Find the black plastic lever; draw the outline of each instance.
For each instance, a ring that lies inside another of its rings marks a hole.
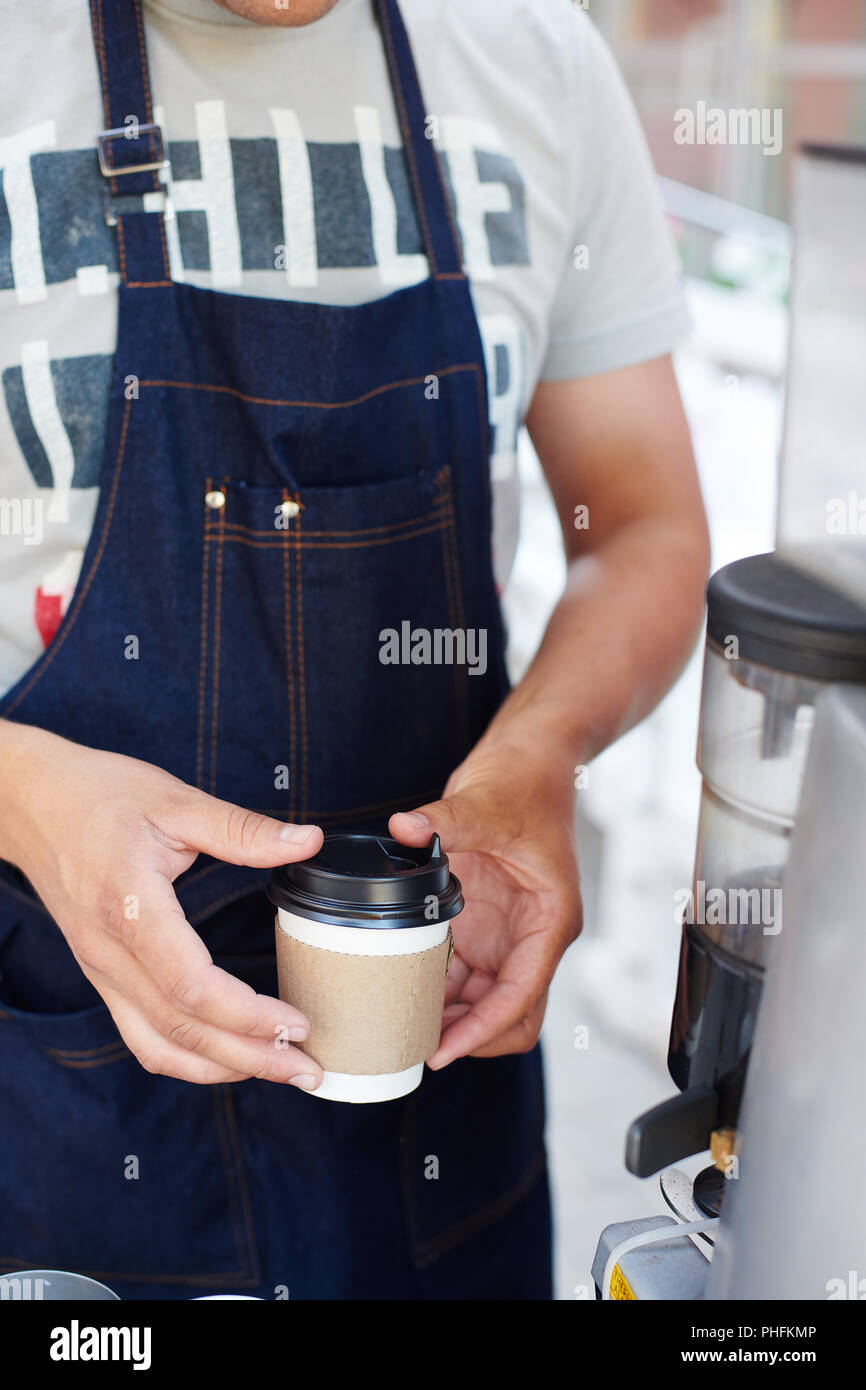
[[[694,1087],[652,1108],[633,1121],[627,1134],[625,1160],[627,1171],[641,1178],[653,1175],[680,1159],[708,1148],[712,1131],[718,1126],[719,1098],[715,1090],[705,1087]]]

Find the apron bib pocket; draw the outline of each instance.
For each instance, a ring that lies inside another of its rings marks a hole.
[[[292,820],[359,823],[370,818],[385,818],[396,805],[429,799],[440,791],[443,766],[454,767],[466,750],[466,663],[461,661],[464,621],[450,471],[442,466],[408,478],[336,488],[278,489],[209,478],[203,509],[203,615],[197,763],[198,783],[207,791]],[[273,761],[260,758],[263,728],[274,754]]]

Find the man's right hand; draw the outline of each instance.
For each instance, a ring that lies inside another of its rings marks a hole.
[[[230,863],[266,869],[312,856],[323,842],[319,827],[289,825],[211,797],[146,762],[81,746],[36,728],[0,720],[0,855],[24,872],[64,935],[82,971],[104,999],[127,1046],[146,1070],[201,1084],[257,1077],[313,1090],[322,1081],[321,1067],[289,1043],[305,1039],[309,1021],[291,1005],[261,994],[215,965],[203,942],[186,919],[171,885],[201,852]]]

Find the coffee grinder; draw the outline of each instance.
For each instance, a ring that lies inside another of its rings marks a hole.
[[[601,1237],[592,1270],[600,1296],[619,1298],[821,1297],[850,1269],[865,1215],[862,1181],[866,1123],[849,1104],[862,1052],[866,949],[861,946],[863,797],[866,754],[866,403],[861,371],[866,355],[866,264],[861,251],[866,211],[866,148],[802,146],[796,161],[792,305],[775,553],[745,558],[720,570],[710,581],[698,761],[703,779],[694,884],[684,898],[681,955],[667,1066],[681,1093],[634,1120],[627,1137],[626,1167],[641,1178],[661,1171],[661,1191],[673,1213],[609,1225]],[[714,1162],[692,1182],[671,1163],[709,1148]],[[810,1134],[810,1165],[788,1163],[791,1133]],[[833,1221],[821,1209],[829,1190],[835,1195]],[[782,931],[782,892],[788,909]]]
[[[829,683],[866,683],[866,610],[771,553],[738,560],[715,573],[708,587],[707,637],[697,757],[702,786],[694,883],[684,902],[680,962],[668,1057],[669,1072],[682,1093],[634,1120],[627,1137],[626,1166],[643,1178],[690,1154],[710,1148],[715,1161],[695,1179],[693,1198],[698,1211],[718,1216],[725,1187],[725,1170],[734,1148],[741,1097],[765,973],[782,928],[782,884],[819,694]]]
[[[782,926],[782,887],[818,698],[827,685],[866,682],[866,493],[862,456],[866,402],[860,379],[866,346],[866,283],[860,233],[866,209],[866,154],[859,148],[806,145],[799,150],[796,167],[791,326],[786,384],[784,441],[779,480],[777,552],[741,559],[715,573],[708,587],[707,639],[698,744],[702,788],[694,884],[684,906],[680,966],[668,1057],[669,1072],[682,1094],[635,1120],[628,1135],[626,1165],[635,1175],[648,1176],[687,1155],[710,1148],[715,1163],[696,1178],[693,1200],[699,1212],[718,1214],[736,1134],[740,1103],[765,972],[774,959]]]

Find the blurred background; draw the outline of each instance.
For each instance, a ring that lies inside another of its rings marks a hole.
[[[866,0],[590,0],[589,12],[618,58],[644,126],[684,267],[695,330],[677,358],[677,372],[692,433],[711,530],[714,568],[774,546],[777,454],[780,444],[787,337],[792,156],[801,141],[866,144]],[[627,1124],[641,1111],[676,1092],[665,1065],[680,936],[673,896],[692,882],[699,792],[695,755],[701,667],[699,650],[677,685],[650,719],[595,761],[578,799],[578,835],[586,918],[583,936],[566,954],[554,983],[544,1030],[548,1084],[548,1129],[557,1229],[557,1298],[593,1297],[589,1268],[604,1225],[664,1210],[656,1179],[636,1180],[623,1167]],[[504,600],[510,625],[512,675],[518,678],[530,658],[561,588],[563,573],[557,520],[533,450],[524,436],[519,453],[524,497],[517,563]],[[760,144],[676,144],[674,111],[704,102],[707,108],[782,108],[784,137],[779,155],[766,156]],[[686,1170],[695,1172],[706,1161],[700,1155]]]

